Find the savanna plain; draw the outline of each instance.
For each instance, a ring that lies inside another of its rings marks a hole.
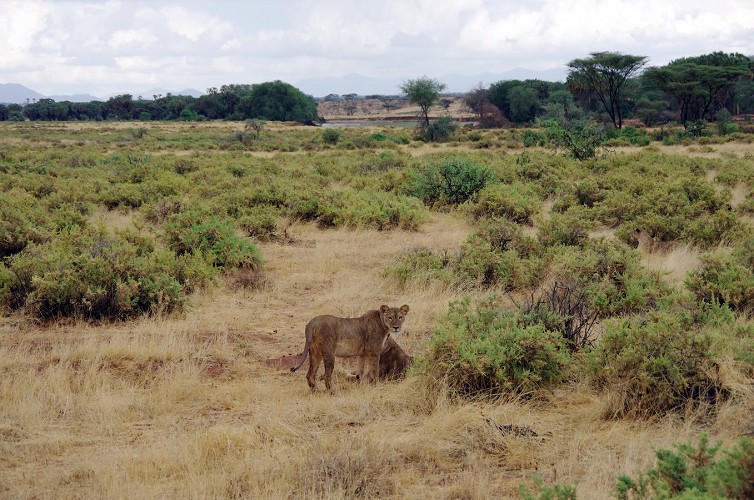
[[[714,460],[738,461],[751,469],[749,437],[754,433],[754,239],[754,135],[650,143],[641,147],[617,140],[593,160],[577,161],[541,145],[525,147],[523,131],[458,129],[450,142],[429,145],[413,139],[409,128],[380,127],[338,130],[268,123],[261,132],[246,130],[243,123],[0,123],[0,204],[2,231],[0,292],[0,498],[518,498],[608,498],[622,495],[615,485],[623,475],[626,497],[662,495],[660,482],[641,489],[639,479],[658,466],[658,450],[678,450],[678,444],[721,443]],[[308,389],[303,371],[288,370],[303,349],[305,323],[320,313],[352,318],[382,305],[410,305],[403,334],[395,339],[415,361],[404,377],[364,385],[350,379],[353,361],[337,359],[332,392]],[[670,246],[661,252],[641,246],[634,236],[639,226]]]

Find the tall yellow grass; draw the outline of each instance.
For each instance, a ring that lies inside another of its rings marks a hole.
[[[516,497],[519,484],[537,473],[546,481],[576,482],[580,498],[607,498],[619,473],[635,474],[653,464],[654,450],[708,431],[714,439],[733,440],[749,418],[745,408],[727,406],[712,425],[670,417],[651,422],[603,421],[600,416],[609,395],[595,393],[583,386],[563,387],[546,400],[463,403],[428,393],[418,377],[370,386],[350,383],[337,363],[333,394],[309,391],[303,375],[271,367],[264,361],[302,351],[304,325],[312,316],[324,313],[352,316],[383,304],[410,304],[405,337],[397,339],[409,354],[420,355],[437,317],[457,295],[445,288],[398,290],[378,276],[381,269],[404,250],[422,246],[453,251],[471,230],[466,222],[452,215],[437,215],[419,232],[322,230],[306,224],[289,229],[304,245],[264,244],[265,284],[255,291],[224,286],[194,298],[192,307],[182,316],[100,325],[73,322],[38,327],[19,316],[2,319],[0,334],[0,498],[205,498],[209,497],[290,498],[467,498]]]

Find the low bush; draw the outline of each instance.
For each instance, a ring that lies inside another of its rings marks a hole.
[[[675,450],[660,449],[656,452],[657,464],[635,479],[625,475],[620,477],[616,486],[616,495],[619,500],[634,498],[754,498],[754,441],[749,437],[743,437],[731,447],[722,451],[723,456],[719,458],[721,443],[710,446],[707,436],[702,435],[697,446],[689,444],[680,444],[675,446]]]
[[[383,277],[395,280],[401,288],[405,288],[411,284],[416,284],[420,286],[425,286],[435,280],[449,285],[454,282],[453,274],[449,267],[450,261],[447,255],[438,255],[426,248],[420,248],[402,253],[394,264],[387,266],[382,272]]]
[[[49,238],[49,233],[47,215],[38,200],[23,191],[14,191],[0,196],[0,247],[0,259],[21,252],[29,243],[41,243]]]
[[[337,129],[329,128],[322,131],[322,139],[325,144],[335,145],[339,142],[340,138],[340,133]]]
[[[209,265],[221,268],[256,268],[261,265],[261,253],[255,244],[236,235],[235,229],[231,223],[211,215],[206,215],[198,211],[190,211],[170,216],[165,225],[165,240],[169,247],[179,256],[196,252],[201,254]]]
[[[562,214],[557,213],[553,213],[549,220],[545,221],[540,227],[539,234],[539,242],[546,247],[550,247],[558,245],[573,246],[579,246],[584,244],[588,238],[588,232],[595,227],[595,224],[590,218],[588,214],[579,206],[571,208]]]
[[[495,179],[494,175],[488,168],[464,158],[451,157],[437,164],[432,164],[421,170],[413,172],[411,183],[411,194],[417,197],[427,204],[434,205],[459,204],[467,200]]]
[[[413,197],[397,195],[380,191],[366,189],[357,191],[340,191],[332,215],[332,224],[338,226],[373,228],[381,230],[395,228],[415,230],[427,219],[428,215],[425,207]]]
[[[72,231],[42,244],[32,244],[9,260],[7,269],[3,272],[1,289],[9,306],[13,308],[23,307],[31,316],[44,320],[50,320],[62,317],[79,317],[90,320],[129,318],[147,313],[168,312],[182,307],[192,286],[199,286],[209,281],[213,275],[202,259],[178,258],[170,252],[156,250],[151,240],[133,233],[123,232],[111,235],[102,228],[85,228]],[[8,271],[14,274],[9,280]]]
[[[703,314],[698,316],[661,311],[650,313],[647,317],[637,316],[608,322],[597,346],[587,355],[590,381],[596,388],[612,395],[605,412],[605,418],[647,418],[672,411],[681,412],[690,407],[713,411],[716,404],[727,399],[738,390],[735,385],[730,385],[730,372],[749,373],[752,367],[746,365],[746,360],[730,361],[735,357],[731,346],[741,347],[741,343],[752,345],[754,339],[741,339],[732,334],[732,318],[725,308],[710,305]],[[724,379],[722,373],[729,373]]]
[[[443,117],[429,124],[428,126],[418,129],[418,138],[426,142],[445,142],[451,139],[458,126],[457,125],[450,116],[443,116]]]
[[[542,203],[534,187],[520,182],[516,182],[512,184],[494,183],[486,186],[477,193],[471,200],[467,201],[467,210],[478,218],[485,217],[505,217],[514,222],[525,224],[532,224],[534,214],[540,209]]]
[[[724,249],[701,256],[702,263],[699,268],[689,273],[685,281],[685,286],[696,296],[698,301],[711,301],[727,305],[737,312],[751,313],[754,308],[754,244],[749,238],[732,251]]]
[[[274,236],[277,226],[277,222],[278,214],[276,209],[268,206],[261,206],[250,209],[249,212],[239,218],[237,224],[248,236],[263,241],[267,240]]]
[[[529,394],[539,389],[550,387],[560,381],[570,357],[560,334],[546,330],[542,324],[523,325],[515,314],[501,308],[494,297],[487,300],[474,307],[468,297],[458,302],[451,303],[449,311],[441,317],[436,328],[426,357],[418,361],[420,371],[436,384],[446,387],[451,394],[466,397],[491,396],[495,397],[507,394]]]

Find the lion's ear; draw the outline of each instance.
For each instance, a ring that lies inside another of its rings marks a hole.
[[[380,308],[381,313],[385,313],[390,309],[389,306],[385,305],[381,305]]]
[[[399,308],[405,314],[407,314],[409,311],[409,306],[406,304],[405,304]]]

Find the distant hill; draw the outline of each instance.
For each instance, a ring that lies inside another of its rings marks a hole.
[[[44,95],[20,84],[9,83],[7,84],[0,84],[0,103],[9,104],[25,104],[28,102],[46,98],[50,98],[57,102],[65,101],[78,102],[105,101],[114,95],[130,94],[135,98],[141,95],[143,99],[152,100],[154,95],[160,95],[164,96],[169,93],[176,95],[190,96],[196,98],[205,94],[199,90],[188,88],[176,92],[163,89],[154,89],[139,93],[135,92],[131,93],[126,91],[104,97],[99,97],[88,94],[56,95]]]
[[[22,85],[10,83],[8,84],[0,84],[0,103],[11,104],[15,103],[19,104],[23,104],[27,102],[27,100],[37,100],[45,97],[45,96],[37,92]]]

